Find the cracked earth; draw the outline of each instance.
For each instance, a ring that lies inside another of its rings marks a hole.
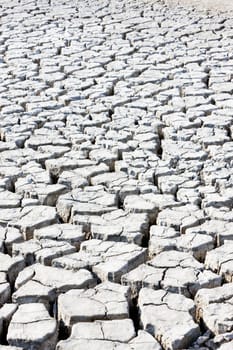
[[[224,10],[224,1],[217,12],[218,0],[208,8],[187,5],[187,1],[126,0],[118,1],[56,0],[0,0],[0,302],[0,350],[114,350],[228,350],[233,349],[233,116],[233,12]]]

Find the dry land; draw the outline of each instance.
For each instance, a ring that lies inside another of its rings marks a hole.
[[[160,0],[163,1],[170,6],[178,6],[193,7],[197,10],[210,10],[216,12],[214,13],[220,12],[233,11],[233,2],[230,0]],[[228,15],[229,17],[229,12]],[[232,12],[231,15],[232,17]]]
[[[233,348],[233,89],[233,21],[230,3],[222,1],[209,2],[137,0],[108,1],[62,0],[0,0],[0,313],[0,350],[97,350],[228,350]]]

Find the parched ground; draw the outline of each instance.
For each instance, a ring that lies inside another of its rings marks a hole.
[[[189,7],[193,7],[197,10],[208,10],[213,11],[216,13],[215,14],[220,12],[233,11],[233,5],[232,1],[226,0],[160,0],[163,1],[170,6],[177,6],[177,5]],[[230,15],[228,12],[228,16]],[[231,16],[232,18],[232,14],[231,12]]]
[[[111,350],[225,350],[233,348],[233,133],[233,22],[230,2],[221,1],[207,2],[138,0],[121,1],[47,0],[0,0],[0,305],[0,350],[94,350],[98,349]]]

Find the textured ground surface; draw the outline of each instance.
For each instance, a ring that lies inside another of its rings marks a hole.
[[[232,1],[226,0],[160,0],[165,2],[164,3],[172,6],[177,5],[183,5],[193,7],[198,10],[202,10],[213,11],[216,13],[229,11],[233,11],[233,5]]]
[[[230,12],[206,10],[147,0],[97,1],[1,0],[0,5],[0,300],[0,350],[50,350],[93,349],[158,350],[195,349],[228,350],[233,348],[233,142],[233,21]]]

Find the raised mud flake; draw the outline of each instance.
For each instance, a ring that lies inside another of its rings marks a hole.
[[[21,208],[10,208],[8,209],[0,209],[0,223],[1,227],[5,227],[12,224],[12,218],[14,218],[19,219],[21,212]]]
[[[14,227],[7,226],[9,227],[0,227],[0,239],[3,243],[4,252],[9,253],[7,254],[12,255],[12,247],[13,243],[16,243],[23,242],[23,236],[20,231],[20,230]]]
[[[169,227],[157,225],[152,225],[150,228],[149,251],[149,255],[152,257],[155,255],[164,251],[173,250],[184,252],[188,252],[192,254],[196,259],[200,261],[204,261],[206,254],[209,250],[213,249],[215,245],[215,239],[210,235],[205,234],[201,232],[199,233],[193,229],[194,232],[187,232],[185,234],[181,234],[172,227]]]
[[[46,239],[36,240],[38,239],[33,239],[20,243],[14,243],[12,248],[12,252],[13,256],[23,256],[27,265],[33,264],[35,262],[39,262],[45,265],[51,265],[53,259],[60,257],[64,255],[74,253],[76,250],[74,246],[67,242],[63,241],[58,241]]]
[[[90,199],[87,199],[82,202],[82,201],[81,197],[80,203],[75,204],[72,209],[71,217],[79,216],[84,215],[88,215],[92,216],[93,215],[97,215],[98,216],[112,211],[117,209],[117,198],[116,196],[109,193],[103,193],[99,192],[101,193],[97,193],[93,196],[94,195],[90,196]],[[96,198],[92,199],[92,196]]]
[[[63,322],[66,326],[70,327],[77,322],[89,322],[95,320],[102,320],[121,319],[128,318],[129,314],[130,292],[128,287],[121,286],[117,284],[109,282],[105,282],[94,287],[96,288],[85,290],[71,290],[64,294],[61,294],[58,299],[58,319]]]
[[[0,207],[1,209],[14,208],[20,207],[22,197],[19,195],[15,193],[9,191],[5,191],[3,190],[1,191],[0,192]]]
[[[33,233],[35,229],[41,228],[53,224],[57,223],[58,221],[57,213],[55,208],[48,206],[42,206],[38,206],[26,207],[22,209],[22,210],[15,221],[12,221],[11,225],[20,229],[24,235],[25,239],[29,239],[33,237]]]
[[[43,192],[46,193],[46,190],[50,196],[50,199],[53,194],[54,185],[51,185],[52,180],[48,172],[38,166],[33,167],[32,165],[31,167],[27,167],[30,169],[25,169],[24,174],[24,176],[19,178],[16,182],[15,185],[15,190],[17,194],[22,195],[23,199],[30,198],[35,198],[42,203],[45,197],[47,196],[43,196]],[[42,194],[42,197],[39,198],[40,194]],[[48,186],[50,187],[47,189],[45,188]],[[49,192],[48,189],[49,189],[51,190]]]
[[[31,163],[34,163],[35,166],[35,159],[37,158],[38,154],[37,152],[28,149],[17,147],[17,149],[4,152],[1,153],[1,160],[3,160],[6,166],[12,164],[16,165],[20,167],[21,172],[18,177],[14,176],[15,170],[15,169],[10,167],[9,170],[11,169],[12,171],[12,175],[11,175],[9,171],[9,176],[12,176],[12,179],[14,182],[25,173],[25,170],[28,169],[28,165],[29,163],[29,168],[31,167]],[[38,163],[37,167],[41,169],[41,167]],[[18,134],[19,138],[21,137],[20,133],[19,135]],[[14,136],[17,137],[16,133]]]
[[[116,172],[128,174],[129,179],[131,180],[135,180],[139,179],[141,180],[146,179],[152,186],[153,182],[153,177],[149,170],[150,164],[149,166],[149,162],[152,166],[154,163],[157,164],[156,160],[153,164],[153,160],[150,162],[146,160],[140,159],[131,160],[129,159],[124,159],[126,160],[121,160],[116,162],[115,165]],[[127,189],[121,188],[121,194],[122,202],[126,196],[127,192]],[[132,195],[139,193],[139,189],[137,189],[136,193],[129,193]],[[125,185],[122,181],[121,187],[128,184],[125,181]],[[129,152],[124,152],[127,153]]]
[[[57,201],[59,197],[60,196],[65,193],[69,191],[68,190],[66,187],[66,186],[59,184],[53,184],[49,185],[43,185],[35,186],[33,189],[33,193],[36,193],[38,198],[39,203],[42,205],[51,206],[55,206]]]
[[[201,144],[206,148],[209,146],[216,145],[222,145],[230,141],[230,139],[227,134],[227,130],[222,129],[218,128],[213,128],[203,127],[198,130],[197,131],[196,135],[191,139],[195,142],[199,141],[198,142]],[[222,104],[218,102],[217,102],[220,106]],[[201,130],[201,132],[198,131]]]
[[[93,322],[80,322],[73,326],[72,332],[74,333],[76,338],[93,339],[106,340],[117,341],[121,342],[126,343],[131,340],[135,336],[135,332],[132,320],[127,318],[123,320],[108,320],[110,321],[102,320],[97,320]]]
[[[176,246],[179,251],[189,252],[198,260],[203,262],[207,253],[215,247],[215,239],[209,235],[203,234],[198,234],[187,233],[187,232],[176,239]]]
[[[49,144],[41,146],[38,147],[38,152],[43,154],[43,153],[52,155],[51,156],[51,159],[58,158],[59,158],[65,154],[66,153],[70,151],[70,147],[66,146],[52,145],[52,142],[49,143]]]
[[[172,194],[168,194],[152,193],[146,193],[141,195],[142,199],[151,202],[156,205],[156,207],[160,210],[167,208],[173,208],[177,206],[178,207],[182,204],[178,202],[177,202]]]
[[[46,307],[49,310],[52,304],[56,299],[56,293],[55,288],[46,285],[42,285],[39,281],[30,280],[24,283],[21,287],[12,294],[12,300],[13,302],[18,304],[37,303],[43,303]]]
[[[117,209],[117,196],[106,191],[103,186],[88,186],[83,189],[77,189],[59,197],[56,208],[57,208],[58,213],[64,222],[75,221],[75,217],[83,216],[83,221],[88,223],[88,216],[98,216],[111,211]]]
[[[86,236],[85,232],[83,232],[83,228],[81,225],[63,224],[53,224],[55,225],[48,226],[34,231],[34,238],[40,240],[45,239],[50,240],[61,241],[66,242],[72,245],[77,249],[79,249],[81,242],[85,240],[85,236]]]
[[[2,175],[1,174],[0,172],[0,190],[12,190],[12,185],[13,183],[11,178],[10,177],[6,177]]]
[[[91,288],[96,285],[96,280],[92,274],[92,273],[84,269],[81,269],[76,272],[59,269],[52,267],[44,266],[40,264],[35,264],[24,269],[19,275],[15,283],[16,290],[12,296],[13,301],[18,303],[41,302],[48,306],[50,302],[54,302],[56,297],[60,294],[68,291],[72,289],[80,289]]]
[[[163,159],[166,160],[173,158],[176,159],[178,154],[179,159],[186,160],[186,161],[191,160],[198,160],[200,163],[207,158],[207,154],[204,150],[203,152],[201,145],[192,141],[179,141],[181,140],[175,141],[170,139],[170,140],[164,139],[166,140],[162,140],[163,155]]]
[[[166,163],[157,168],[155,172],[156,182],[157,180],[158,187],[162,193],[167,194],[172,194],[177,196],[179,188],[188,189],[186,188],[193,190],[199,185],[199,181],[195,180],[192,181],[193,177],[195,179],[193,172],[194,172],[195,167],[199,172],[200,164],[198,161],[185,161],[180,160],[179,165],[184,167],[182,174],[176,173],[169,163],[173,160],[169,160],[171,161],[166,161]],[[177,202],[177,205],[185,204],[187,201],[186,197],[183,198],[185,203],[181,202]],[[190,192],[188,198],[192,199],[192,195]],[[165,128],[168,133],[169,128]],[[193,200],[190,204],[194,205]]]
[[[149,242],[149,256],[152,257],[164,251],[172,250],[176,250],[176,245],[177,239],[180,235],[178,231],[171,227],[162,226],[158,225],[153,225],[150,227]]]
[[[120,202],[123,203],[126,197],[130,195],[137,195],[141,192],[142,188],[140,183],[139,185],[139,181],[135,179],[130,179],[126,181],[120,186],[119,192],[118,190],[119,198]],[[119,165],[118,163],[119,167],[121,162],[123,168],[125,166],[123,162],[124,161],[119,161]],[[125,169],[127,168],[126,166]],[[126,169],[125,171],[127,171]],[[116,168],[116,165],[115,166]]]
[[[226,240],[223,245],[207,253],[205,261],[205,265],[207,269],[210,269],[215,272],[222,276],[223,276],[226,281],[231,282],[233,281],[233,243],[232,241],[228,241]]]
[[[59,342],[57,346],[57,350],[70,349],[73,347],[85,349],[89,346],[89,349],[100,348],[110,350],[115,349],[119,349],[129,350],[135,348],[125,345],[129,342],[135,337],[135,332],[132,320],[130,319],[126,319],[122,320],[116,320],[104,321],[100,320],[92,322],[91,323],[87,322],[83,323],[81,322],[73,326],[71,336],[67,340]]]
[[[197,309],[197,316],[199,319],[202,318],[206,327],[211,330],[211,332],[216,335],[231,332],[233,331],[233,283],[228,283],[218,287],[211,289],[203,289],[199,290],[195,297],[195,302]]]
[[[143,238],[147,237],[149,228],[149,219],[146,213],[130,213],[121,209],[119,209],[108,213],[104,214],[100,217],[96,217],[96,220],[93,220],[90,230],[93,238],[104,240],[119,241],[138,244],[141,245]]]
[[[233,222],[229,222],[221,220],[217,220],[211,219],[212,220],[207,220],[202,224],[195,227],[189,228],[186,230],[186,234],[202,234],[210,236],[215,240],[217,241],[217,245],[221,245],[223,244],[225,240],[233,240],[233,232],[232,234],[233,226]]]
[[[192,205],[188,204],[186,205],[173,208],[167,208],[159,212],[157,220],[157,224],[163,226],[169,226],[174,228],[184,234],[186,230],[191,227],[194,227],[200,224],[204,221],[204,215],[203,211],[198,208],[199,207]]]
[[[58,185],[59,184],[65,185],[70,191],[79,188],[83,188],[89,185],[89,183],[87,179],[83,176],[80,176],[76,174],[75,170],[65,170],[67,171],[63,171],[59,177],[58,181]]]
[[[71,189],[73,189],[77,187],[82,187],[85,182],[85,186],[88,186],[91,178],[92,177],[105,173],[109,171],[109,167],[106,164],[102,163],[101,164],[84,167],[80,169],[76,169],[68,171],[64,171],[60,174],[59,178],[58,183],[64,184],[66,186]]]
[[[176,196],[178,201],[185,203],[189,203],[195,205],[199,205],[201,204],[201,200],[200,193],[198,188],[189,188],[183,187],[185,188],[180,187],[182,188],[178,189],[177,194]]]
[[[123,273],[125,273],[131,270],[139,265],[145,261],[146,257],[146,249],[142,248],[138,249],[131,247],[126,247],[122,246],[120,252],[114,249],[107,254],[103,262],[98,264],[93,267],[93,272],[96,273],[99,278],[103,281],[107,280],[115,282],[119,282]]]
[[[98,149],[90,152],[89,155],[90,159],[94,161],[98,164],[104,163],[105,164],[111,169],[113,170],[115,161],[118,159],[118,155],[117,152],[114,152],[110,150],[104,149]]]
[[[231,161],[232,157],[233,147],[233,142],[231,141],[219,146],[209,146],[208,148],[210,151],[210,153],[214,160],[219,161],[223,161],[227,163]],[[231,182],[229,177],[228,181],[224,183],[222,180],[226,179],[227,172],[231,173],[230,169],[225,168],[225,169],[220,169],[220,175],[222,172],[222,179],[221,176],[217,179],[217,183],[221,184],[221,188],[220,186],[221,191],[225,192],[224,195],[230,195],[224,191],[228,186]],[[221,124],[222,120],[222,116],[217,116],[214,121],[213,119],[211,123]],[[225,128],[232,130],[232,124],[231,117],[229,117],[228,126]],[[225,174],[224,175],[224,170],[225,170]]]
[[[0,178],[2,179],[6,179],[8,180],[4,182],[7,188],[9,186],[10,188],[8,189],[11,189],[14,182],[21,176],[22,176],[22,170],[20,166],[8,160],[2,159],[2,157],[1,156],[0,167]]]
[[[32,304],[19,305],[18,309],[13,316],[8,329],[7,338],[8,343],[13,346],[17,346],[22,347],[41,350],[52,350],[55,348],[57,340],[57,325],[55,320],[51,317],[43,304],[39,303],[30,303]]]
[[[171,293],[162,290],[154,291],[148,288],[142,288],[139,294],[139,302],[140,318],[143,329],[154,335],[156,339],[160,342],[165,349],[183,349],[189,346],[200,334],[200,330],[198,324],[195,323],[193,319],[194,309],[194,305],[193,301],[179,294]]]
[[[152,267],[147,264],[141,264],[135,269],[121,276],[121,283],[126,286],[129,286],[131,290],[134,297],[137,296],[141,288],[146,287],[148,287],[154,289],[160,289],[161,285],[161,281],[163,280],[164,270],[159,268]]]
[[[92,239],[81,244],[80,252],[72,254],[53,260],[53,266],[62,267],[68,269],[77,270],[81,268],[87,268],[91,270],[103,281],[108,280],[114,282],[119,282],[122,275],[127,272],[138,266],[146,260],[147,250],[136,245],[120,242],[103,241]]]
[[[149,216],[150,222],[154,222],[156,219],[158,212],[158,206],[154,203],[150,201],[143,198],[143,196],[131,195],[132,196],[127,196],[124,201],[124,210],[134,213],[145,213]]]
[[[153,151],[157,154],[159,147],[160,143],[159,142],[159,138],[153,130],[150,130],[150,128],[146,129],[146,127],[143,131],[143,129],[134,135],[134,140],[138,142],[141,149]]]
[[[206,215],[207,215],[212,219],[217,220],[221,220],[227,222],[233,222],[233,211],[229,207],[225,207],[223,206],[220,208],[208,207],[205,209]]]
[[[232,93],[233,91],[233,86],[232,82],[227,82],[227,81],[225,82],[213,82],[211,85],[211,89],[216,92],[219,93],[229,93],[227,92]]]
[[[12,286],[20,271],[22,271],[25,266],[25,263],[23,257],[12,257],[6,254],[0,253],[0,271],[1,273],[5,273],[7,277],[7,280]]]
[[[49,159],[45,161],[46,168],[50,173],[52,176],[57,177],[64,171],[67,170],[72,170],[78,168],[83,168],[83,167],[96,165],[96,163],[95,162],[88,159],[80,159],[78,152],[76,156],[76,157],[73,158],[68,156],[68,154],[58,159]]]
[[[224,181],[227,185],[227,180],[230,179],[231,173],[231,169],[226,166],[226,162],[225,162],[221,159],[216,159],[216,157],[213,157],[213,158],[207,161],[204,165],[202,172],[202,176],[205,183],[208,187],[208,185],[213,187],[214,185],[219,183],[219,184]],[[217,195],[219,204],[221,203],[222,199],[221,199],[219,194],[214,191],[208,191],[206,195],[210,194]],[[214,206],[208,207],[207,205],[206,210],[214,209],[218,209],[216,206],[212,207]],[[224,200],[226,204],[230,202]],[[206,192],[204,192],[205,196]],[[214,204],[214,202],[211,203]],[[228,198],[228,193],[227,196]],[[211,201],[211,196],[210,199]]]
[[[227,189],[227,190],[224,191],[224,190],[219,193],[209,193],[205,194],[205,198],[202,201],[202,207],[205,208],[211,207],[216,208],[227,207],[231,209],[232,209],[233,192],[231,189]]]
[[[163,252],[157,255],[151,260],[147,262],[147,264],[163,271],[163,277],[160,283],[162,288],[171,292],[179,293],[183,294],[188,297],[194,296],[200,288],[212,288],[221,284],[221,277],[214,273],[210,271],[204,269],[204,265],[196,260],[190,253],[182,252],[171,250],[172,251]]]

